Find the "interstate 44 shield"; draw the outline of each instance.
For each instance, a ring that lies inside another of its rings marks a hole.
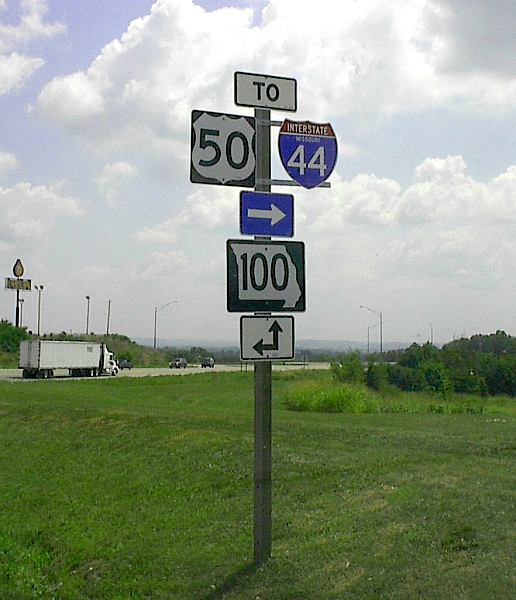
[[[337,160],[337,139],[330,123],[315,123],[308,121],[299,122],[286,119],[281,126],[278,138],[279,152],[282,164],[291,178],[305,188],[313,188],[318,186],[328,178],[333,171]]]

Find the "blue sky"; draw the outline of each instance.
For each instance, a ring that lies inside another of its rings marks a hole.
[[[436,341],[500,329],[515,334],[516,318],[513,311],[515,242],[516,138],[516,19],[510,3],[449,0],[321,0],[317,3],[300,0],[214,1],[206,0],[91,0],[0,0],[0,263],[6,277],[20,256],[33,283],[45,285],[42,329],[83,331],[87,296],[91,297],[92,329],[105,329],[107,301],[112,300],[112,329],[139,338],[152,336],[154,307],[175,299],[178,303],[160,313],[160,336],[169,339],[238,340],[238,317],[225,312],[225,239],[238,237],[238,189],[189,183],[190,112],[194,109],[253,114],[233,103],[233,72],[238,70],[294,77],[298,82],[298,113],[277,113],[273,116],[333,123],[339,141],[339,160],[328,190],[295,190],[296,236],[307,244],[307,312],[296,317],[297,337],[365,340],[368,325],[377,321],[361,304],[384,313],[384,340],[426,341],[432,323]],[[11,291],[0,292],[0,318],[14,318],[14,298]],[[35,329],[36,293],[25,294],[24,322]],[[282,168],[275,157],[274,174],[283,177]]]

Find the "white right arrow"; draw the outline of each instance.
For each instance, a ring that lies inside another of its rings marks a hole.
[[[248,208],[248,218],[270,219],[271,223],[271,226],[273,226],[286,217],[286,214],[279,208],[276,205],[272,204],[270,209],[258,209]]]

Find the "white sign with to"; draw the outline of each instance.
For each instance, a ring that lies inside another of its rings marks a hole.
[[[297,83],[295,79],[282,77],[241,72],[235,72],[234,77],[235,99],[235,105],[290,111],[297,111]]]

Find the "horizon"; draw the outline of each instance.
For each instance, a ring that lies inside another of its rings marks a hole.
[[[367,341],[340,339],[321,339],[308,338],[296,340],[296,351],[306,350],[335,352],[342,351],[365,351],[367,347]],[[156,349],[169,348],[188,348],[195,347],[235,349],[239,348],[238,342],[228,339],[184,338],[174,339],[156,338]],[[405,349],[415,344],[419,346],[430,344],[438,348],[458,340],[470,339],[476,336],[490,336],[500,332],[504,333],[509,337],[514,337],[499,329],[488,333],[475,333],[469,336],[458,336],[443,342],[433,341],[429,339],[417,339],[410,341],[397,340],[391,341],[383,341],[383,352],[394,350]],[[116,332],[103,333],[91,331],[87,334],[83,332],[62,331],[48,332],[43,333],[39,336],[29,329],[27,334],[37,337],[68,335],[76,337],[83,337],[87,335],[94,337],[115,336],[125,337],[138,344],[152,349],[154,341],[152,337],[132,337],[124,333]],[[370,353],[378,353],[380,349],[379,341],[369,340]]]

